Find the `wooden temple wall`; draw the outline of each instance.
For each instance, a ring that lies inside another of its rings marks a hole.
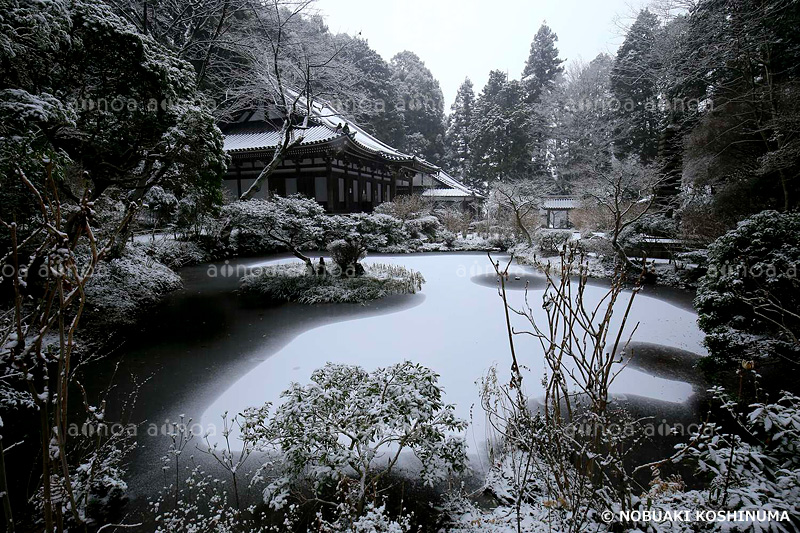
[[[286,159],[283,164],[274,171],[258,196],[265,197],[267,188],[273,193],[285,196],[299,193],[315,199],[331,213],[370,212],[379,204],[393,199],[399,194],[411,193],[413,179],[403,170],[382,165],[366,166],[336,158],[308,157],[303,159]],[[231,197],[237,197],[248,190],[265,166],[265,162],[257,159],[241,160],[233,159],[223,184]]]

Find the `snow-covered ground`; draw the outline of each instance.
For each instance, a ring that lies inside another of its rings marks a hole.
[[[424,299],[421,304],[392,313],[336,322],[307,330],[273,353],[264,353],[257,347],[251,356],[266,359],[239,379],[205,409],[200,422],[205,427],[213,425],[223,412],[236,413],[249,406],[279,401],[279,395],[292,381],[307,383],[313,370],[330,362],[360,365],[368,370],[408,360],[429,366],[441,375],[440,383],[445,389],[446,401],[456,405],[457,414],[467,419],[473,414],[467,438],[473,453],[481,450],[486,434],[484,416],[478,401],[478,381],[492,365],[497,365],[500,376],[508,376],[510,360],[502,303],[495,288],[484,281],[492,270],[487,258],[479,255],[429,254],[370,257],[367,262],[395,263],[421,272],[427,281],[422,292],[408,298]],[[638,295],[631,314],[639,324],[632,340],[686,350],[699,355],[705,353],[701,344],[703,336],[697,327],[695,314],[658,299]],[[613,393],[630,394],[671,402],[684,402],[694,393],[691,384],[656,377],[627,367],[614,384]],[[530,394],[537,396],[543,370],[540,347],[530,336],[516,336],[517,352],[526,368],[525,385]],[[528,300],[541,315],[541,289],[532,289]],[[509,294],[512,305],[522,305],[524,290],[511,290]],[[530,268],[514,266],[511,275],[518,274],[529,279],[535,274]],[[587,299],[602,297],[606,290],[594,286],[587,288]],[[515,326],[524,327],[524,321],[516,317]],[[250,266],[271,264],[279,261],[269,261]],[[475,283],[483,277],[484,283]]]

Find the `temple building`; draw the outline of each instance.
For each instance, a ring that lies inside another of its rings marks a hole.
[[[471,191],[444,173],[436,166],[420,158],[404,153],[380,141],[352,122],[345,119],[327,104],[316,103],[306,125],[293,131],[293,135],[302,137],[302,141],[289,150],[285,158],[263,186],[259,196],[265,196],[267,191],[284,196],[299,193],[317,200],[329,213],[370,212],[380,203],[393,200],[397,195],[419,193],[449,198],[453,201],[463,201],[471,195]],[[221,126],[225,139],[224,148],[232,158],[223,184],[231,196],[239,197],[253,184],[280,144],[281,118],[262,111],[251,111],[242,114],[236,121]],[[457,192],[442,194],[442,190],[453,190]]]

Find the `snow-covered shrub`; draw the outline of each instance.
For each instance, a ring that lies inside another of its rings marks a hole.
[[[796,360],[800,355],[800,347],[796,340],[800,334],[800,322],[796,313],[800,305],[800,281],[797,271],[800,260],[800,213],[781,213],[774,211],[765,211],[744,221],[735,229],[722,236],[709,246],[707,273],[700,281],[695,301],[701,329],[707,334],[706,343],[713,361],[720,363],[763,358],[775,355]]]
[[[223,482],[206,474],[200,467],[194,467],[179,487],[169,487],[163,491],[159,499],[151,504],[156,526],[154,532],[159,533],[258,533],[270,530],[258,524],[260,517],[256,516],[249,510],[239,510],[229,502],[227,488]]]
[[[395,197],[392,202],[385,202],[376,207],[375,212],[381,214],[387,214],[404,221],[419,218],[430,214],[432,209],[432,204],[429,200],[418,194],[402,195]]]
[[[349,216],[356,221],[356,230],[361,234],[369,235],[381,238],[371,243],[371,249],[379,248],[383,246],[397,246],[405,244],[409,238],[409,233],[401,220],[395,217],[386,214],[375,213],[371,214],[354,214]]]
[[[776,512],[779,518],[767,521],[721,521],[713,524],[712,531],[779,532],[796,531],[798,526],[797,517],[800,512],[800,457],[797,452],[800,447],[800,397],[784,392],[776,403],[758,403],[751,405],[745,416],[740,417],[737,412],[738,404],[730,400],[723,389],[715,388],[710,391],[740,426],[735,433],[727,433],[723,427],[710,423],[701,427],[701,431],[691,436],[691,442],[677,447],[681,460],[694,465],[699,479],[704,482],[703,488],[689,491],[671,490],[664,494],[649,494],[653,507],[664,509],[682,508],[745,512]],[[747,438],[742,438],[742,429]]]
[[[127,246],[121,257],[100,263],[86,290],[87,298],[87,306],[85,310],[87,317],[87,326],[97,329],[106,329],[110,331],[123,326],[133,326],[141,316],[143,312],[160,301],[162,296],[181,287],[182,282],[180,277],[166,266],[148,257],[143,246]]]
[[[509,234],[501,233],[493,236],[488,239],[488,244],[491,249],[497,250],[506,251],[510,249],[516,245],[515,239]]]
[[[163,238],[156,238],[146,242],[137,242],[132,245],[134,247],[142,247],[147,255],[156,261],[165,265],[172,269],[180,268],[184,266],[201,263],[208,260],[208,255],[197,243],[189,241],[177,241],[173,239]]]
[[[677,260],[685,264],[687,263],[696,265],[701,268],[706,269],[708,262],[708,249],[702,248],[704,249],[693,250],[685,252],[679,253],[675,256]]]
[[[218,224],[218,217],[220,210],[220,200],[218,196],[208,191],[193,191],[179,198],[176,208],[174,225],[177,232],[185,238],[197,239],[206,234],[213,234],[215,228]]]
[[[445,404],[436,373],[418,364],[405,362],[368,372],[358,366],[330,364],[313,372],[310,383],[303,385],[295,383],[281,395],[283,401],[271,415],[269,405],[245,411],[244,435],[261,442],[265,448],[279,453],[281,471],[264,490],[264,500],[274,508],[283,508],[300,488],[312,493],[312,498],[333,492],[358,516],[368,516],[370,495],[378,493],[386,484],[403,451],[412,452],[420,461],[419,480],[430,486],[442,481],[452,474],[462,472],[466,464],[465,440],[456,434],[466,429],[466,423],[455,416],[453,406]]]
[[[333,260],[344,275],[349,271],[355,275],[362,275],[364,271],[363,267],[360,262],[366,255],[366,250],[353,240],[337,239],[329,244],[327,248]]]
[[[359,275],[364,271],[359,262],[366,256],[368,250],[380,250],[387,246],[401,246],[407,241],[408,235],[403,226],[401,221],[388,215],[382,214],[351,214],[353,215],[335,216],[329,217],[326,222],[325,232],[327,240],[332,240],[328,248],[334,260],[343,272],[349,271]]]
[[[360,276],[349,276],[338,268],[332,268],[324,275],[310,276],[304,265],[295,263],[264,268],[243,278],[240,289],[242,293],[258,295],[274,301],[299,302],[305,304],[334,303],[361,303],[382,298],[394,294],[413,294],[419,291],[425,281],[420,273],[397,266],[376,264],[366,266],[364,274]]]
[[[252,256],[278,252],[284,249],[276,244],[274,240],[259,232],[244,228],[233,231],[227,244],[224,251],[240,256]]]
[[[559,253],[563,247],[571,240],[573,232],[571,230],[551,229],[541,228],[534,233],[534,241],[543,255],[554,255]]]
[[[316,524],[320,531],[327,533],[407,533],[414,531],[409,515],[402,515],[396,518],[392,518],[387,511],[385,504],[379,506],[372,502],[368,502],[362,515],[354,515],[351,509],[343,505],[338,508],[339,513],[334,520],[327,520],[321,511],[316,515]]]
[[[446,230],[454,234],[460,234],[465,238],[469,229],[469,225],[473,217],[472,212],[455,207],[444,207],[436,210],[434,214],[439,220]]]
[[[412,238],[419,238],[423,236],[431,240],[435,240],[438,232],[441,230],[441,224],[435,216],[431,215],[421,217],[406,221],[406,226],[408,229]]]
[[[151,188],[143,198],[144,202],[152,217],[152,224],[155,228],[171,222],[176,213],[178,205],[178,200],[174,194],[157,185]]]
[[[664,238],[675,238],[678,233],[678,224],[676,219],[667,217],[662,214],[650,214],[648,213],[623,229],[619,235],[619,242],[624,246],[633,245],[641,241],[642,236],[648,236]]]
[[[274,196],[268,200],[256,199],[235,202],[224,207],[221,215],[226,221],[223,233],[237,231],[239,240],[238,244],[241,248],[243,236],[251,236],[255,241],[284,248],[308,264],[310,260],[301,251],[320,246],[325,240],[328,223],[324,208],[314,200],[298,195],[293,195],[288,197]]]
[[[593,235],[587,238],[582,238],[579,242],[580,249],[589,254],[593,254],[598,258],[604,260],[613,260],[615,253],[611,244],[607,238]]]
[[[455,233],[445,229],[439,232],[438,236],[438,240],[440,240],[443,244],[449,248],[453,247],[458,237]]]

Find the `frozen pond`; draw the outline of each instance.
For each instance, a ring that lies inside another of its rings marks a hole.
[[[243,347],[249,359],[263,361],[248,370],[206,405],[200,420],[201,426],[212,427],[223,412],[237,413],[250,406],[279,401],[279,394],[293,381],[307,384],[313,371],[329,362],[361,365],[368,370],[408,360],[428,366],[440,374],[446,402],[455,404],[458,415],[467,419],[474,413],[467,437],[473,451],[479,451],[486,437],[483,416],[478,400],[478,380],[495,364],[501,377],[507,377],[510,360],[502,303],[488,273],[493,272],[485,254],[437,254],[370,257],[365,261],[399,264],[421,272],[427,281],[420,294],[404,297],[415,304],[400,306],[378,315],[340,315],[337,322],[306,323],[306,329],[278,348],[270,344]],[[696,315],[683,307],[658,298],[639,294],[634,303],[630,325],[639,324],[632,341],[667,347],[695,354],[703,354],[702,335],[696,324]],[[678,404],[686,402],[693,395],[693,387],[688,383],[658,377],[628,366],[619,376],[612,389],[615,394],[634,395]],[[535,396],[539,393],[543,366],[540,346],[532,337],[516,336],[517,355],[526,368],[525,385],[529,394]],[[512,282],[521,289],[526,279],[531,281],[530,303],[535,309],[540,306],[543,283],[537,283],[537,274],[525,267],[512,266]],[[601,297],[607,291],[601,286],[592,286],[587,289],[587,300]],[[524,290],[511,290],[509,296],[512,305],[522,305]],[[273,326],[266,321],[254,326],[268,331]],[[258,267],[287,259],[251,263]],[[303,314],[303,307],[293,306],[290,312]],[[516,317],[515,326],[524,327],[525,321]],[[623,297],[620,308],[628,302]]]

